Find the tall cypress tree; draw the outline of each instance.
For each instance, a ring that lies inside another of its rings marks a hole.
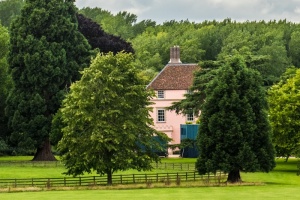
[[[7,113],[9,117],[9,125],[12,130],[12,134],[10,138],[12,143],[21,149],[28,150],[35,150],[35,155],[33,160],[55,160],[50,148],[49,135],[51,127],[52,116],[57,112],[66,91],[71,83],[79,79],[80,75],[79,70],[89,65],[90,47],[87,41],[84,37],[78,30],[78,25],[76,15],[76,8],[73,0],[27,0],[21,12],[21,15],[11,24],[11,50],[8,59],[15,87],[12,90],[8,99]]]
[[[197,161],[196,166],[200,174],[204,174],[210,172],[215,173],[219,170],[228,173],[228,182],[241,182],[240,171],[250,172],[261,171],[267,172],[273,169],[275,165],[274,156],[274,149],[270,138],[271,130],[266,111],[267,107],[266,95],[262,85],[262,79],[259,73],[253,69],[247,68],[243,59],[238,56],[234,56],[224,65],[217,70],[214,78],[208,83],[205,91],[206,97],[202,109],[200,118],[201,123],[197,140],[200,154]]]

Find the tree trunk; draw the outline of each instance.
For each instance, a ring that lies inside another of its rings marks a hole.
[[[54,156],[51,150],[51,146],[49,138],[47,138],[43,143],[37,150],[32,161],[55,161],[57,160]]]
[[[240,175],[240,171],[237,169],[233,170],[231,170],[228,175],[227,182],[231,183],[235,183],[240,182],[242,181]]]
[[[112,171],[110,170],[108,170],[107,175],[107,185],[110,186],[112,185]]]

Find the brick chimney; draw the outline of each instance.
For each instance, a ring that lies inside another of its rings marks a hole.
[[[175,47],[171,47],[170,50],[170,59],[169,63],[171,64],[175,64],[182,63],[180,60],[180,50],[179,46],[173,46]]]

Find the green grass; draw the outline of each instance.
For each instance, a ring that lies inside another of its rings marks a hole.
[[[32,192],[10,193],[1,193],[0,196],[1,200],[12,200],[16,199],[35,200],[55,200],[53,199],[74,200],[80,199],[89,200],[100,199],[111,200],[136,200],[140,199],[145,200],[192,200],[196,199],[213,200],[257,200],[255,199],[262,200],[295,200],[300,198],[299,190],[299,186],[297,187],[289,185],[283,187],[279,185],[275,186],[271,185],[272,186],[244,186],[222,187],[210,187],[188,188],[164,188],[120,190],[88,190],[66,191],[54,191]]]
[[[40,199],[46,200],[59,199],[103,199],[126,200],[130,199],[157,200],[163,199],[165,200],[174,199],[179,200],[187,199],[191,200],[196,199],[220,199],[224,200],[231,199],[236,199],[249,200],[262,199],[289,200],[300,199],[300,194],[299,190],[300,186],[300,176],[296,176],[297,170],[297,165],[298,159],[290,159],[287,163],[282,159],[277,159],[277,165],[274,171],[267,173],[243,173],[241,174],[243,181],[250,182],[261,183],[260,185],[252,186],[238,185],[210,187],[197,187],[165,188],[137,189],[116,190],[116,189],[81,190],[59,191],[50,191],[34,192],[4,193],[0,193],[0,200],[21,199],[29,200]],[[5,176],[18,176],[16,175],[23,176],[28,173],[30,177],[35,177],[47,174],[51,177],[57,177],[65,169],[57,167],[55,172],[48,172],[55,170],[54,168],[40,167],[26,167],[22,169],[17,167],[4,168],[0,166],[0,178],[8,178]],[[179,162],[195,162],[195,159],[163,159],[162,162],[168,162],[172,163]]]
[[[37,166],[33,166],[33,164],[29,164],[21,165],[22,161],[28,161],[32,160],[32,156],[15,156],[11,157],[0,157],[0,177],[3,178],[59,178],[67,176],[62,173],[67,171],[63,166],[59,165],[58,167],[54,166],[50,167],[46,164],[44,167],[43,162]],[[120,171],[115,174],[132,174],[143,173],[141,174],[150,173],[158,173],[177,172],[177,170],[170,170],[157,169],[150,171],[140,171],[134,170]],[[164,158],[160,161],[163,163],[191,163],[189,164],[195,163],[196,159],[182,158],[172,158],[170,159]],[[5,162],[9,161],[13,162],[17,161],[19,163],[13,164],[1,164],[1,161]],[[90,174],[84,174],[87,175],[98,175],[95,173]]]
[[[0,162],[3,161],[29,161],[33,159],[33,156],[0,156]]]
[[[161,162],[174,163],[195,163],[196,159],[197,158],[161,158]],[[31,161],[33,158],[33,156],[0,156],[0,162],[3,161]],[[59,160],[60,158],[59,156],[55,156],[57,157],[55,158]]]

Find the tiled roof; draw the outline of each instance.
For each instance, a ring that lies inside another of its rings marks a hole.
[[[153,80],[147,87],[156,90],[188,90],[188,88],[192,85],[193,81],[193,75],[195,70],[200,69],[200,67],[196,64],[183,64],[177,63],[179,64],[167,64],[164,68]]]

